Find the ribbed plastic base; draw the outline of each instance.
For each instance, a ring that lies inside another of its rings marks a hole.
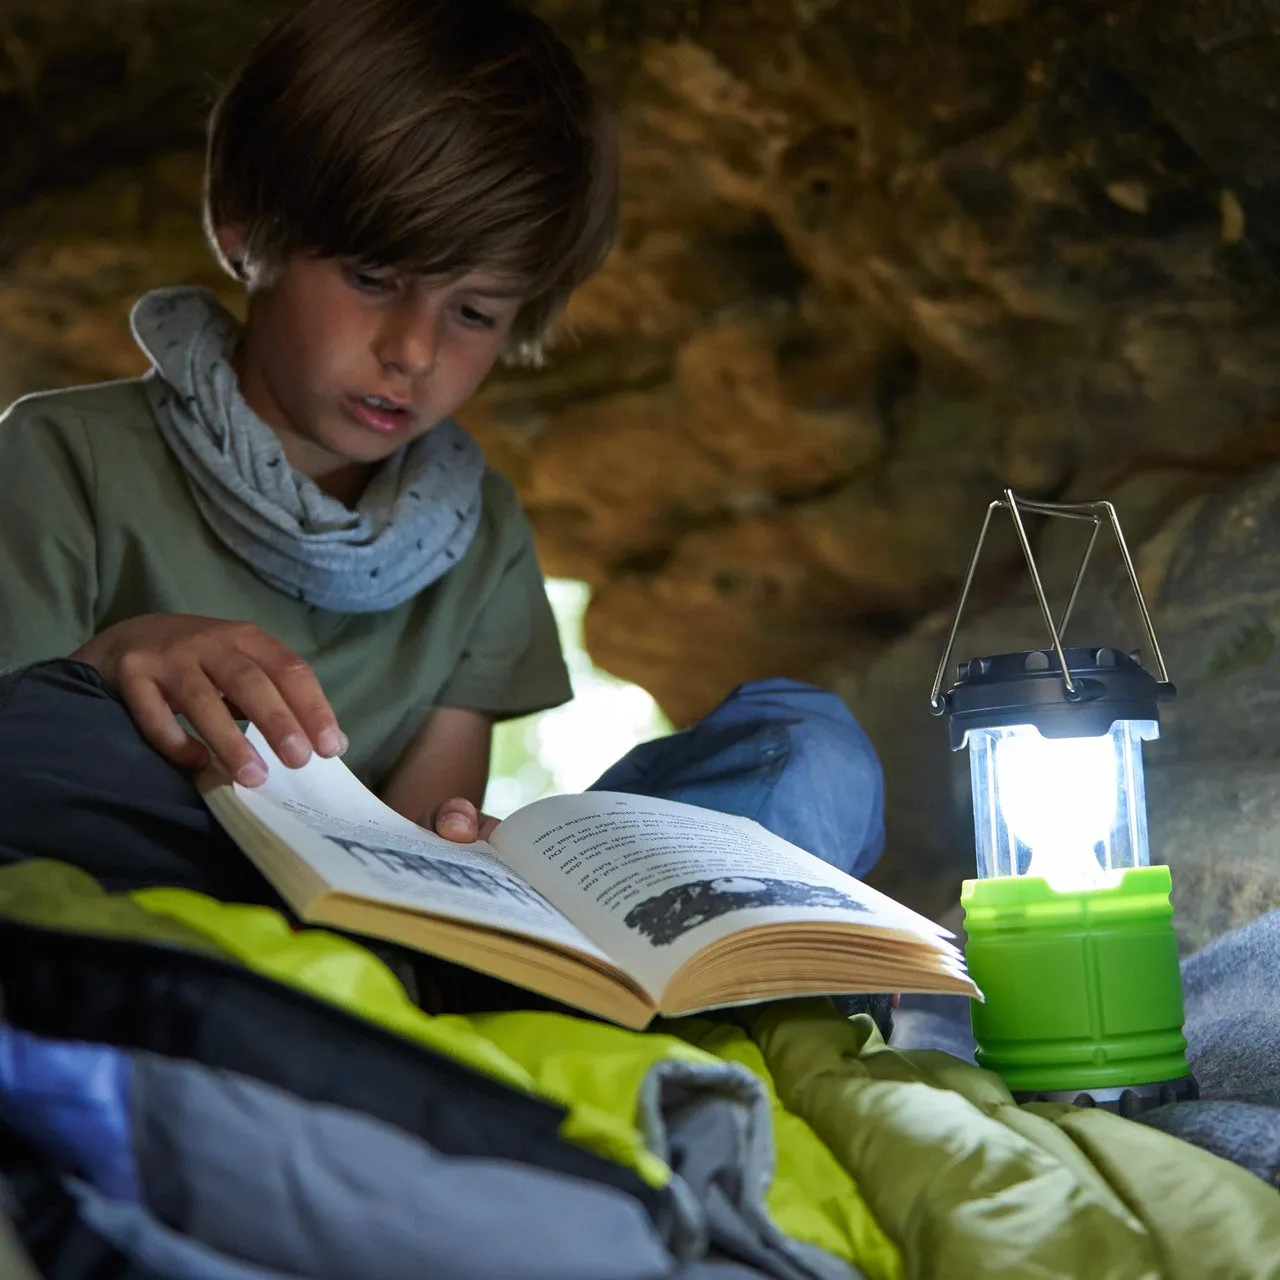
[[[986,998],[971,1005],[978,1064],[998,1073],[1015,1094],[1090,1094],[1188,1078],[1180,970],[1170,902],[1171,878],[1167,867],[1129,869],[1116,887],[1061,893],[1039,878],[1011,877],[966,881],[962,894],[968,940],[966,955],[969,971]]]
[[[1192,1101],[1199,1097],[1199,1086],[1194,1076],[1190,1074],[1171,1080],[1129,1086],[1082,1090],[1014,1092],[1016,1102],[1058,1102],[1080,1107],[1094,1107],[1107,1110],[1126,1118],[1135,1118],[1150,1109],[1176,1102]]]

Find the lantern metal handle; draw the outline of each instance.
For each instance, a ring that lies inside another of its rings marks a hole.
[[[1164,691],[1172,688],[1164,660],[1130,553],[1113,504],[1108,501],[1069,503],[1038,502],[1019,498],[1011,488],[1005,488],[1003,497],[989,504],[975,548],[969,563],[944,653],[935,677],[930,697],[931,711],[936,715],[945,714],[946,706],[941,690],[952,657],[961,620],[993,514],[1002,508],[1010,512],[1019,544],[1030,574],[1038,605],[1060,667],[1067,698],[1074,701],[1080,694],[1068,668],[1062,638],[1076,604],[1081,584],[1105,518],[1113,531],[1157,670],[1158,681]],[[1023,512],[1092,522],[1092,530],[1060,621],[1055,624],[1022,517]]]

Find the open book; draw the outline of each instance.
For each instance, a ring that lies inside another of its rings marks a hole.
[[[628,1027],[643,1028],[658,1014],[671,1016],[774,998],[818,994],[920,991],[979,995],[947,931],[750,821],[677,802],[604,792],[552,797],[533,802],[501,822],[487,843],[454,844],[400,816],[371,794],[338,759],[315,758],[295,771],[279,762],[256,728],[248,735],[270,770],[263,786],[247,790],[211,769],[202,779],[202,792],[214,815],[303,921],[404,945],[473,968]]]

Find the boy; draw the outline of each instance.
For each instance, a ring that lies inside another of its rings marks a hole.
[[[230,900],[282,905],[212,819],[188,776],[212,754],[246,786],[264,772],[234,720],[252,719],[287,765],[337,753],[396,810],[458,841],[488,834],[477,809],[486,787],[492,720],[554,706],[571,696],[528,525],[508,484],[485,468],[477,446],[451,419],[502,354],[531,355],[570,294],[603,260],[616,226],[617,182],[611,135],[578,67],[545,25],[508,0],[308,0],[258,45],[215,107],[210,125],[205,216],[212,246],[249,292],[244,331],[203,291],[161,290],[140,301],[133,331],[155,366],[146,379],[27,397],[0,419],[0,864],[47,857],[75,863],[110,891],[171,884]],[[639,749],[600,780],[613,789],[669,796],[753,817],[855,874],[875,863],[883,841],[880,769],[870,744],[835,695],[782,681],[744,687],[691,732]],[[421,1003],[437,1011],[506,1001],[472,975],[384,952]]]
[[[287,765],[339,754],[398,811],[457,840],[477,837],[494,720],[558,705],[571,695],[527,522],[514,496],[452,417],[502,355],[532,355],[570,294],[604,259],[616,224],[616,169],[604,116],[568,51],[539,20],[507,0],[309,0],[265,36],[215,105],[209,130],[205,214],[211,245],[248,293],[244,331],[204,290],[162,290],[144,297],[133,313],[134,334],[154,365],[146,379],[26,397],[0,420],[0,669],[66,656],[93,667],[156,751],[189,770],[215,756],[244,785],[260,783],[266,771],[234,721],[253,719]]]

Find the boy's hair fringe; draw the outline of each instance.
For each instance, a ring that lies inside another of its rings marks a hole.
[[[537,364],[550,327],[576,287],[592,275],[608,253],[617,225],[617,149],[612,122],[568,50],[542,21],[511,0],[308,0],[261,39],[217,101],[209,122],[204,216],[207,235],[223,266],[242,280],[265,275],[299,252],[451,281],[480,268],[510,279],[519,286],[523,301],[512,328],[508,357]],[[218,227],[236,227],[243,241],[244,260],[228,261],[213,236]]]

